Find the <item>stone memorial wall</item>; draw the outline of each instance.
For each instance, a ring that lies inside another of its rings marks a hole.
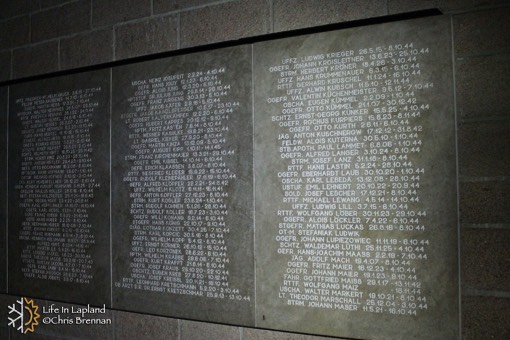
[[[450,21],[442,17],[432,17],[233,46],[13,85],[0,91],[0,108],[8,109],[8,184],[8,234],[8,293],[190,319],[325,335],[360,338],[452,338],[459,334],[456,173]],[[6,139],[7,114],[3,114],[1,139]],[[0,279],[7,274],[4,264],[0,264]],[[3,147],[0,156],[7,159],[7,147]],[[7,197],[3,190],[0,204]]]

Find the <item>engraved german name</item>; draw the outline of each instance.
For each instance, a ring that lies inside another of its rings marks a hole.
[[[15,85],[10,88],[9,149],[9,293],[27,294],[37,297],[100,305],[108,304],[110,300],[109,221],[109,72],[105,70]]]
[[[251,106],[251,58],[249,45],[165,59],[114,69],[113,78],[113,176],[113,263],[114,307],[166,315],[240,324],[253,324],[254,274],[253,256],[252,121]]]
[[[310,333],[372,339],[447,338],[458,336],[457,234],[454,120],[452,91],[450,24],[446,18],[434,17],[265,42],[254,45],[255,186],[257,326]]]

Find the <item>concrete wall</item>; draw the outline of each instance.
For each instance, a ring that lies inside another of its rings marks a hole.
[[[2,0],[0,4],[0,82],[160,52],[282,31],[438,7],[453,18],[454,56],[459,159],[461,244],[462,327],[463,339],[510,339],[510,102],[508,98],[510,91],[510,3],[505,0],[208,0]],[[37,330],[38,335],[20,335],[6,328],[7,307],[14,297],[0,294],[0,338],[23,338],[52,339],[56,338],[105,339],[325,339],[317,337],[181,320],[114,311],[108,312],[114,323],[110,326],[40,326]],[[39,307],[51,302],[38,300]]]

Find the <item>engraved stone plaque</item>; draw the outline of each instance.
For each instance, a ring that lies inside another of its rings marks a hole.
[[[109,178],[109,84],[110,70],[103,70],[15,85],[10,88],[9,123],[9,273],[8,292],[48,299],[95,305],[110,305]]]
[[[7,117],[8,103],[8,87],[0,87],[0,166],[0,252],[2,260],[0,262],[0,292],[5,293],[7,292],[7,258],[6,254],[7,212],[7,143],[8,121]]]
[[[113,306],[117,308],[164,315],[253,326],[253,307],[254,301],[252,137],[251,46],[242,46],[151,61],[113,69],[112,165]]]
[[[371,339],[458,338],[458,298],[456,178],[450,23],[446,18],[433,17],[422,19],[349,29],[254,44],[254,132],[256,263],[256,326],[318,334]]]

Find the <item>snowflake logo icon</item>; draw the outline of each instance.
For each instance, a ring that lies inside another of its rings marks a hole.
[[[21,298],[11,306],[9,306],[9,315],[13,315],[12,317],[8,317],[9,322],[8,325],[13,327],[21,333],[25,334],[29,332],[34,332],[34,327],[39,325],[38,319],[40,318],[40,314],[38,312],[38,306],[34,303],[32,299]]]

